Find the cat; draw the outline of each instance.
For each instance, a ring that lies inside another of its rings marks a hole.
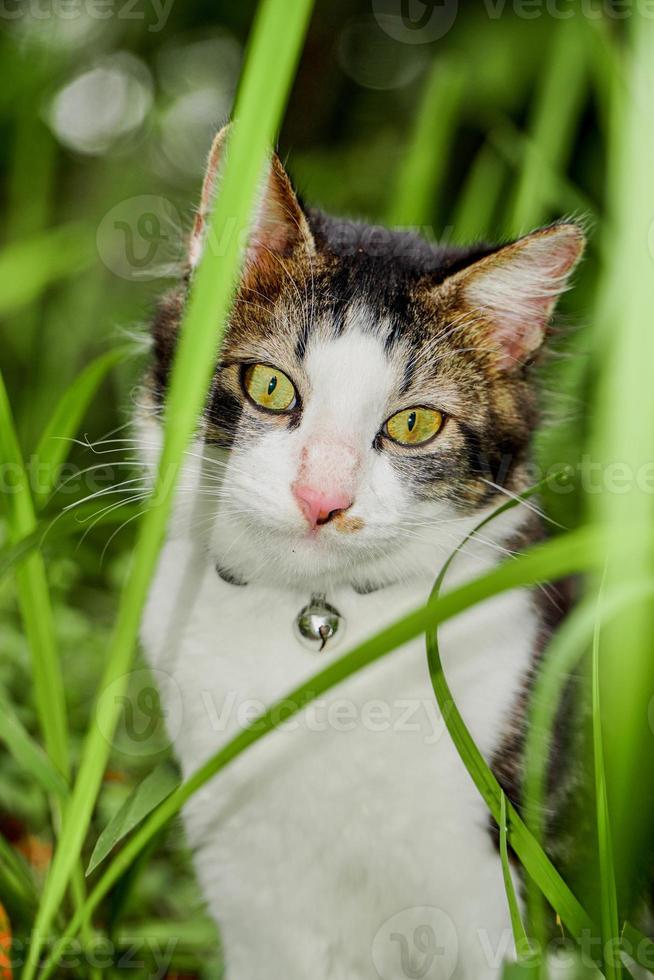
[[[531,440],[540,418],[533,366],[544,346],[554,308],[584,250],[584,231],[574,222],[558,222],[508,244],[456,247],[433,244],[416,235],[333,218],[303,205],[274,153],[261,192],[239,287],[197,437],[186,458],[175,509],[142,624],[142,643],[161,686],[176,752],[185,778],[262,711],[353,646],[426,601],[442,563],[480,519],[527,485]],[[514,949],[500,860],[485,807],[450,740],[431,691],[423,637],[407,644],[345,681],[247,751],[189,801],[182,816],[204,897],[222,933],[227,980],[394,980],[400,978],[492,980]],[[536,590],[519,589],[490,600],[445,623],[439,633],[444,667],[459,708],[483,754],[511,781],[512,750],[520,740],[519,704],[553,619]],[[227,138],[225,129],[214,140],[190,244],[187,275],[160,303],[153,321],[153,358],[135,424],[147,466],[156,465],[170,368],[190,283],[204,248]],[[533,506],[518,506],[461,547],[446,580],[447,589],[479,574],[542,533]],[[320,616],[313,636],[298,635],[298,615],[313,600]]]

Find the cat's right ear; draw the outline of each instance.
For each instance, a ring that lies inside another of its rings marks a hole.
[[[249,236],[245,264],[246,271],[268,270],[279,272],[279,259],[290,255],[301,249],[308,255],[314,255],[315,245],[307,220],[287,174],[277,155],[273,154],[263,180]],[[215,201],[220,193],[221,177],[228,148],[231,124],[220,129],[214,140],[210,151],[199,205],[189,245],[189,261],[192,270],[197,266],[206,247],[212,247],[208,235],[211,214]]]
[[[584,250],[585,237],[582,229],[577,223],[563,222],[539,230],[495,251],[452,276],[447,282],[457,290],[457,301],[469,325],[473,328],[501,371],[515,370],[527,363],[544,342],[548,325],[558,299],[568,285],[570,277]]]

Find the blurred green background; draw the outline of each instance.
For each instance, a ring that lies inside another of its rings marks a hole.
[[[567,15],[553,16],[550,4],[443,4],[425,27],[400,25],[394,0],[327,0],[317,3],[280,139],[280,152],[305,200],[339,213],[423,229],[428,236],[455,241],[507,238],[564,215],[582,217],[591,231],[590,251],[573,294],[564,301],[565,324],[545,381],[544,409],[549,423],[539,443],[541,466],[577,460],[590,423],[586,407],[595,354],[587,324],[598,274],[598,249],[591,230],[603,215],[614,59],[626,26],[616,4],[558,5]],[[28,462],[61,394],[98,353],[128,343],[143,348],[152,304],[178,271],[212,135],[230,113],[255,4],[249,0],[159,4],[83,0],[54,7],[33,1],[0,14],[3,84],[0,88],[3,246],[0,257],[1,363],[25,457]],[[115,502],[129,502],[134,484],[89,502],[78,533],[56,536],[57,521],[44,541],[76,754],[87,724],[135,526],[128,511],[115,511],[115,523],[93,525],[93,516]],[[99,922],[126,941],[132,928],[161,937],[172,920],[184,940],[175,951],[176,975],[218,977],[215,930],[204,919],[178,828],[173,828],[107,903]],[[111,373],[84,418],[80,438],[61,477],[66,481],[44,510],[44,528],[68,505],[132,477],[130,445],[100,441],[126,438],[133,397],[146,353],[130,357]],[[0,832],[35,863],[48,861],[47,803],[41,792],[10,757],[0,750]],[[17,611],[12,576],[0,579],[0,684],[30,731],[36,730],[28,650]],[[119,733],[96,820],[100,829],[140,778],[167,755],[164,733],[147,699],[135,698],[147,736],[138,755],[124,750]],[[548,501],[553,516],[567,528],[579,521],[580,495],[558,493]],[[79,475],[79,471],[101,464],[108,468]]]

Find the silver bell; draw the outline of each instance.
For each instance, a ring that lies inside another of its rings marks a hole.
[[[298,614],[295,621],[295,632],[298,639],[303,646],[316,652],[322,652],[329,642],[330,648],[334,646],[344,631],[345,621],[336,608],[326,601],[326,595],[322,593],[313,593],[309,602]]]

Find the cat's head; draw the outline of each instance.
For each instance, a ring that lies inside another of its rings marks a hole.
[[[204,418],[202,437],[191,455],[185,483],[197,487],[195,504],[202,516],[196,521],[217,562],[239,577],[276,582],[339,580],[381,582],[424,566],[433,569],[484,509],[520,488],[537,414],[531,364],[543,345],[553,308],[583,250],[584,236],[577,224],[561,222],[505,246],[445,247],[431,244],[414,235],[336,220],[301,205],[280,162],[275,155],[263,189],[242,278]],[[165,298],[155,319],[153,388],[157,405],[163,405],[175,342],[188,291],[184,287]],[[218,189],[224,131],[214,143],[190,246],[190,275],[205,248],[209,213]]]

